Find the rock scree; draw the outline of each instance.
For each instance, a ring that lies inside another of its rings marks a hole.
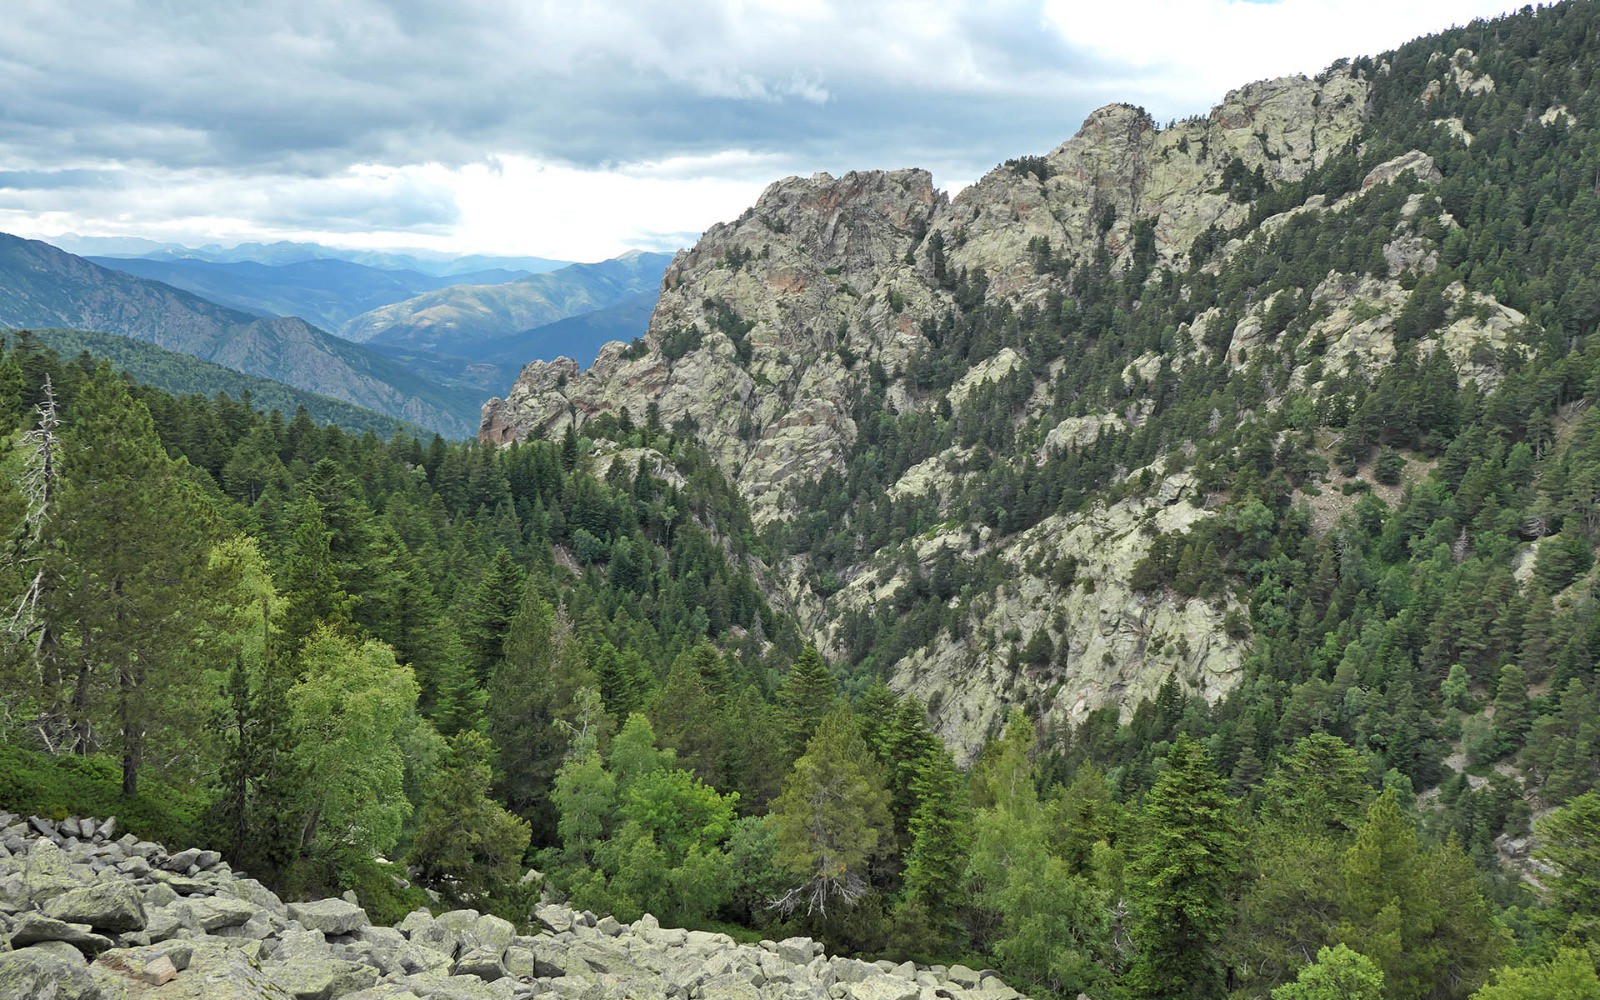
[[[630,924],[563,906],[546,890],[533,915],[538,933],[521,935],[510,921],[466,909],[435,914],[418,909],[394,927],[374,926],[360,907],[342,898],[286,903],[260,883],[233,871],[216,852],[192,849],[175,852],[128,834],[118,837],[115,820],[71,819],[58,822],[0,812],[0,1000],[467,1000],[519,1000],[530,997],[594,1000],[1011,1000],[1022,996],[992,971],[830,957],[809,937],[741,945],[725,934],[663,927],[649,914]]]

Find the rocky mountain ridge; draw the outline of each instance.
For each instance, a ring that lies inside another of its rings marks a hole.
[[[485,404],[479,438],[492,442],[556,435],[601,413],[654,414],[664,425],[692,427],[749,503],[755,523],[770,528],[796,521],[795,491],[851,472],[858,460],[862,395],[880,388],[884,414],[898,421],[920,413],[958,426],[979,422],[1002,396],[1013,409],[1014,449],[1003,455],[956,443],[906,468],[886,492],[943,518],[907,547],[868,552],[830,580],[813,553],[798,551],[783,566],[784,602],[833,656],[850,658],[845,618],[886,606],[899,588],[931,573],[942,551],[969,562],[988,556],[1009,570],[959,601],[965,624],[901,652],[888,669],[891,686],[927,699],[942,734],[968,756],[996,730],[1008,704],[1027,703],[1044,716],[1074,723],[1106,703],[1129,709],[1170,676],[1213,701],[1236,684],[1250,641],[1227,621],[1245,613],[1228,599],[1202,600],[1132,587],[1131,575],[1160,530],[1182,530],[1211,516],[1213,499],[1158,458],[1144,469],[1121,467],[1108,487],[1143,477],[1145,500],[1099,502],[1020,532],[995,531],[982,512],[952,502],[998,462],[1026,478],[1066,452],[1089,452],[1101,436],[1136,436],[1152,411],[1151,386],[1221,356],[1240,374],[1299,316],[1310,327],[1294,373],[1263,405],[1274,408],[1289,391],[1317,391],[1345,365],[1372,376],[1396,357],[1396,330],[1418,277],[1437,270],[1440,244],[1455,223],[1428,192],[1441,177],[1432,157],[1414,148],[1375,162],[1363,145],[1375,78],[1387,70],[1340,64],[1315,79],[1293,77],[1252,84],[1230,93],[1208,116],[1160,128],[1140,109],[1114,103],[1091,114],[1076,135],[1046,155],[1009,161],[950,199],[919,169],[776,181],[740,219],[713,227],[669,268],[648,335],[642,343],[608,345],[586,373],[567,360],[528,364],[509,395]],[[1256,262],[1272,238],[1364,210],[1391,188],[1403,202],[1375,276],[1328,270],[1314,286],[1250,303],[1240,316],[1213,306],[1163,333],[1163,347],[1125,360],[1120,403],[1086,408],[1060,405],[1073,358],[1002,347],[978,358],[949,358],[951,320],[988,308],[1013,317],[1057,311],[1082,294],[1076,276],[1092,272],[1187,298],[1198,281],[1223,282]],[[1453,321],[1421,344],[1422,352],[1443,349],[1462,377],[1492,388],[1497,358],[1525,317],[1456,283],[1442,293]],[[1263,212],[1263,195],[1323,171],[1361,165],[1350,193]],[[1463,51],[1440,65],[1441,86],[1483,88],[1486,77],[1451,74],[1474,59]],[[1021,648],[1038,633],[1048,637],[1051,657],[1025,665]],[[920,375],[931,364],[955,365],[947,390]],[[1063,582],[1062,563],[1094,570]]]
[[[467,908],[436,914],[417,909],[394,927],[376,926],[351,898],[286,903],[260,883],[232,871],[216,852],[194,849],[175,851],[118,831],[116,818],[49,820],[0,814],[0,1000],[137,1000],[144,997],[207,1000],[501,1000],[550,995],[575,1000],[650,997],[712,1000],[1021,1000],[993,971],[829,957],[808,937],[739,945],[725,934],[664,928],[648,914],[632,924],[569,909],[548,897],[532,908],[536,932],[522,935],[510,921]]]

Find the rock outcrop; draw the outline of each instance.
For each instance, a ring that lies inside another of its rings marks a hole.
[[[965,598],[964,626],[905,654],[889,668],[891,686],[930,701],[935,725],[968,757],[1018,703],[1069,720],[1108,703],[1130,709],[1172,673],[1205,698],[1217,698],[1237,680],[1245,648],[1221,628],[1230,608],[1161,593],[1135,594],[1127,585],[1127,570],[1142,552],[1138,518],[1188,525],[1208,515],[1204,500],[1175,482],[1161,512],[1113,506],[999,537],[951,498],[989,462],[1005,462],[1020,476],[1054,457],[1139,428],[1151,411],[1140,389],[1223,346],[1237,371],[1278,337],[1265,324],[1276,295],[1231,316],[1208,309],[1171,332],[1171,348],[1134,358],[1123,373],[1132,398],[1115,408],[1064,415],[1051,407],[1051,380],[1072,357],[1031,357],[1007,344],[961,360],[950,379],[927,391],[913,374],[916,363],[942,351],[940,327],[976,301],[1044,311],[1072,292],[1063,278],[1104,250],[1113,272],[1140,264],[1183,274],[1198,236],[1232,232],[1251,219],[1259,193],[1300,179],[1359,140],[1368,110],[1369,81],[1351,68],[1335,68],[1315,79],[1292,77],[1255,83],[1230,93],[1209,115],[1160,127],[1142,109],[1115,103],[1092,113],[1074,136],[1045,155],[1007,162],[950,199],[919,169],[776,181],[739,219],[713,227],[669,268],[647,338],[632,345],[610,344],[587,372],[569,360],[530,363],[508,396],[486,403],[480,436],[487,443],[556,435],[601,413],[623,411],[693,431],[748,502],[757,527],[794,517],[791,490],[845,469],[858,437],[856,401],[875,384],[892,412],[961,415],[1001,385],[1034,384],[1014,420],[1017,454],[993,455],[955,446],[917,462],[886,490],[894,500],[938,498],[942,523],[912,543],[919,557],[945,549],[999,558],[1010,574],[1005,582]],[[1412,276],[1438,267],[1438,243],[1425,235],[1455,226],[1432,197],[1414,192],[1383,254],[1391,274],[1354,278],[1332,271],[1314,287],[1281,292],[1304,304],[1325,357],[1302,354],[1288,388],[1303,390],[1350,363],[1370,375],[1394,358],[1394,322],[1406,304]],[[871,609],[897,591],[910,556],[902,550],[869,554],[821,588],[802,552],[776,573],[778,599],[825,649],[843,656],[840,615]],[[1522,317],[1455,288],[1450,293],[1453,321],[1422,348],[1446,351],[1463,375],[1488,388],[1498,376],[1490,363]],[[1334,201],[1321,193],[1257,224],[1263,238],[1296,221],[1345,211],[1369,188],[1437,183],[1440,169],[1429,155],[1416,149],[1369,169],[1358,189]],[[1063,654],[1025,671],[1017,668],[1018,645],[1043,629]],[[1463,88],[1486,86],[1464,51],[1439,69]],[[1214,275],[1253,243],[1246,234],[1207,259],[1204,271]],[[1081,567],[1078,584],[1063,584],[1049,567],[1061,561]],[[1147,470],[1117,470],[1162,484],[1167,464],[1158,460]]]
[[[724,934],[664,928],[649,914],[631,924],[572,910],[546,897],[531,916],[535,932],[525,934],[507,920],[468,909],[435,914],[418,909],[394,927],[375,926],[360,907],[343,899],[285,903],[259,883],[233,872],[214,851],[173,851],[129,835],[115,839],[115,821],[68,819],[62,823],[0,814],[0,1000],[494,1000],[547,996],[575,1000],[788,1000],[1015,1000],[1021,996],[989,971],[828,957],[807,937],[740,945]]]

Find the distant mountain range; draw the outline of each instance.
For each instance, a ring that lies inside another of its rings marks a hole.
[[[59,327],[106,332],[129,336],[231,368],[360,405],[454,437],[464,436],[476,427],[481,391],[463,384],[445,385],[417,374],[391,358],[328,334],[299,318],[265,318],[222,306],[168,285],[101,266],[44,243],[0,234],[0,327]]]
[[[326,259],[339,260],[390,270],[410,270],[436,276],[461,276],[494,269],[538,274],[566,267],[573,262],[528,256],[460,255],[421,249],[386,251],[345,249],[305,242],[243,243],[229,248],[214,244],[198,247],[133,237],[91,237],[71,233],[45,239],[52,245],[78,255],[157,259],[162,260],[180,259],[224,263],[248,262],[279,265]]]
[[[671,254],[631,252],[613,260],[530,273],[506,265],[555,266],[538,258],[472,257],[428,260],[426,269],[388,266],[418,260],[411,254],[362,253],[369,263],[323,255],[329,248],[292,243],[197,249],[128,238],[71,238],[64,242],[108,252],[90,259],[46,243],[0,234],[0,327],[88,330],[129,337],[246,373],[366,408],[457,438],[472,433],[483,398],[505,392],[528,361],[568,356],[590,364],[604,342],[643,336]]]
[[[202,296],[220,304],[262,316],[299,316],[326,330],[336,331],[345,323],[367,311],[461,283],[488,285],[527,277],[528,271],[501,269],[468,272],[460,275],[437,275],[414,270],[379,267],[333,258],[321,258],[277,264],[254,261],[223,262],[174,256],[150,257],[93,256],[85,258],[106,267],[158,281]]]
[[[345,324],[340,334],[353,341],[476,358],[497,354],[527,331],[581,314],[615,306],[642,293],[658,294],[662,276],[673,255],[635,251],[601,263],[577,265],[500,284],[457,285],[373,310]],[[642,325],[632,335],[642,335]]]

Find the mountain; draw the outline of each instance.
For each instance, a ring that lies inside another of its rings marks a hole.
[[[407,422],[333,398],[300,390],[276,381],[252,376],[130,337],[87,331],[49,328],[0,332],[0,336],[15,342],[20,335],[69,359],[83,353],[105,360],[140,383],[177,395],[200,395],[210,397],[222,392],[237,401],[248,397],[253,407],[264,412],[275,410],[290,418],[302,406],[316,424],[337,426],[358,434],[370,430],[387,439],[397,433],[422,436],[422,429]]]
[[[85,258],[105,267],[168,284],[232,308],[262,316],[298,316],[322,328],[334,331],[353,317],[366,311],[459,283],[492,284],[524,278],[528,272],[497,269],[442,276],[415,271],[375,267],[332,258],[322,258],[279,264],[266,264],[252,261],[220,262],[182,258],[91,257]]]
[[[353,341],[425,350],[444,354],[477,358],[494,349],[493,343],[568,317],[605,308],[637,295],[657,290],[672,255],[636,251],[596,264],[577,264],[555,271],[496,285],[463,285],[429,293],[358,316],[345,325],[340,334]]]
[[[1550,599],[1593,562],[1594,528],[1557,515],[1572,472],[1547,465],[1600,429],[1584,413],[1600,298],[1592,235],[1600,214],[1592,167],[1600,152],[1596,5],[1572,4],[1460,29],[1304,77],[1255,82],[1229,94],[1209,115],[1163,127],[1129,104],[1102,107],[1057,149],[1008,161],[950,199],[920,169],[785,179],[738,219],[715,227],[670,266],[645,340],[607,346],[588,372],[569,361],[530,364],[508,396],[484,405],[482,441],[553,437],[611,414],[692,430],[749,502],[755,523],[781,556],[772,594],[832,656],[927,702],[940,734],[970,759],[1016,706],[1062,732],[1129,716],[1172,684],[1222,711],[1275,713],[1292,691],[1319,718],[1339,716],[1356,745],[1378,747],[1383,702],[1429,733],[1444,723],[1405,691],[1435,691],[1454,663],[1491,690],[1505,663],[1551,657],[1506,634],[1486,644],[1485,589],[1549,622],[1569,613]],[[1424,788],[1440,779],[1445,743],[1372,750]],[[1406,667],[1355,673],[1385,641],[1404,651]],[[1372,693],[1354,710],[1339,699],[1358,681]]]
[[[552,360],[562,356],[576,359],[582,368],[592,364],[605,344],[613,342],[630,342],[646,334],[658,296],[655,291],[635,295],[609,307],[573,316],[490,342],[481,353],[483,360],[504,366],[513,366],[514,373],[531,359]]]
[[[387,358],[326,333],[297,318],[262,318],[231,310],[170,286],[102,267],[44,243],[0,234],[0,325],[12,327],[57,327],[94,330],[129,336],[240,371],[360,405],[452,436],[467,432],[476,406],[471,390],[433,384]]]
[[[294,264],[317,260],[339,260],[387,270],[409,270],[438,277],[461,276],[488,271],[538,273],[567,267],[571,262],[528,256],[464,255],[418,249],[389,251],[345,249],[304,242],[244,243],[229,247],[213,244],[197,247],[133,237],[88,237],[70,233],[45,239],[54,246],[82,256],[96,255],[157,260],[188,260],[215,263],[255,263],[271,265]]]

